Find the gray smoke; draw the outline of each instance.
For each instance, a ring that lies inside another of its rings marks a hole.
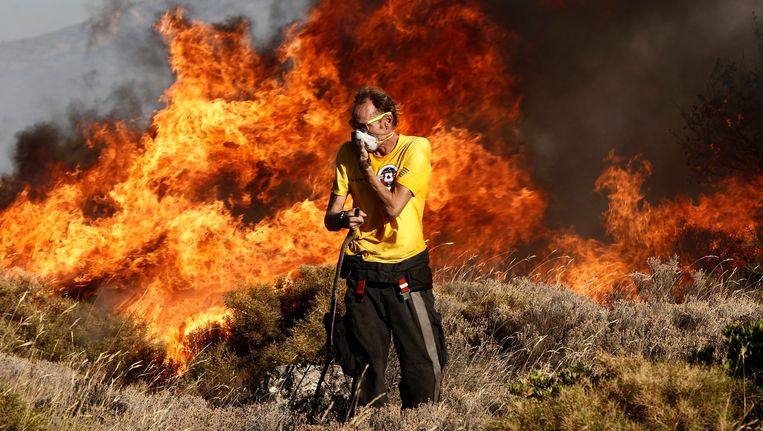
[[[139,126],[147,124],[153,111],[159,108],[158,100],[165,88],[171,84],[172,77],[167,60],[166,46],[152,26],[164,11],[176,6],[186,8],[188,18],[212,22],[222,22],[235,17],[244,17],[250,21],[253,41],[258,48],[267,48],[278,42],[285,26],[294,21],[305,18],[313,0],[256,0],[243,2],[235,0],[155,0],[151,1],[119,0],[104,0],[93,8],[93,16],[87,22],[42,36],[0,44],[0,94],[4,95],[0,102],[0,173],[9,174],[16,168],[12,163],[14,148],[21,131],[31,130],[43,122],[67,131],[73,112],[101,113],[105,116],[133,121]]]
[[[497,23],[518,36],[505,46],[512,73],[520,78],[519,90],[525,95],[520,126],[522,139],[528,149],[535,178],[549,193],[550,205],[547,215],[552,227],[574,226],[583,235],[602,236],[600,216],[607,203],[605,195],[592,193],[595,180],[605,167],[604,158],[612,148],[625,157],[639,154],[653,162],[654,172],[647,185],[651,202],[682,193],[695,193],[699,190],[686,166],[685,158],[674,134],[682,131],[681,111],[690,107],[697,94],[704,92],[706,81],[718,59],[743,63],[757,59],[753,34],[753,13],[763,13],[763,0],[641,0],[571,0],[562,7],[544,7],[541,1],[498,2],[483,0],[482,4]],[[260,47],[277,45],[283,26],[306,16],[313,0],[187,0],[167,1],[103,0],[87,23],[37,38],[0,44],[0,135],[0,174],[13,170],[11,153],[16,133],[44,120],[67,125],[73,111],[106,113],[147,123],[160,95],[172,81],[164,43],[151,26],[163,12],[174,5],[188,9],[187,17],[217,23],[241,15],[251,20],[253,40]]]
[[[566,6],[545,9],[534,2],[515,2],[522,4],[488,6],[503,25],[517,32],[519,43],[512,57],[525,99],[521,132],[533,161],[533,173],[550,195],[549,220],[556,228],[574,225],[581,234],[601,236],[601,212],[607,208],[606,196],[593,193],[594,182],[606,165],[603,161],[610,148],[627,157],[641,154],[653,163],[654,173],[647,183],[649,200],[654,203],[679,193],[697,193],[698,187],[687,168],[685,156],[675,137],[682,129],[681,111],[689,108],[698,94],[703,92],[717,59],[755,66],[758,57],[755,45],[753,15],[763,13],[763,0],[685,0],[663,1],[597,0],[593,1],[571,0]]]

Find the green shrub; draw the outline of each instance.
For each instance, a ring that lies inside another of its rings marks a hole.
[[[238,356],[247,356],[251,354],[258,354],[266,345],[283,340],[283,334],[281,323],[280,305],[277,294],[270,286],[259,285],[240,290],[229,292],[225,295],[225,303],[232,312],[226,322],[231,335],[227,342]]]
[[[739,323],[735,323],[727,326],[723,329],[723,335],[727,337],[728,350],[727,359],[727,364],[729,372],[736,376],[750,379],[758,385],[763,384],[763,321],[759,321],[747,325]]]
[[[278,345],[274,344],[269,347],[267,354],[275,364],[281,364],[290,363],[295,361],[303,363],[316,363],[321,361],[323,357],[320,352],[326,341],[326,334],[323,322],[323,316],[328,311],[334,270],[332,266],[300,267],[299,276],[287,283],[277,284],[283,317],[283,325],[286,335],[282,343]],[[344,280],[340,280],[337,289],[337,312],[342,314],[344,309],[343,296],[345,285]]]
[[[221,407],[243,404],[252,399],[253,393],[248,389],[249,383],[249,378],[246,367],[242,365],[240,358],[230,351],[226,344],[218,343],[207,347],[193,360],[183,378],[189,384],[195,386],[196,392],[209,402],[212,406]]]
[[[278,366],[291,363],[316,363],[323,357],[320,353],[325,341],[325,332],[322,321],[323,314],[327,311],[334,268],[327,266],[312,267],[303,265],[295,277],[278,279],[273,285],[256,285],[229,292],[224,297],[225,304],[231,311],[222,328],[206,328],[189,335],[188,342],[192,349],[200,352],[189,365],[185,381],[197,385],[197,392],[215,405],[239,404],[259,395],[268,394],[264,391],[269,372]]]
[[[693,352],[689,356],[687,360],[689,363],[694,364],[710,366],[716,363],[715,356],[715,348],[712,346],[703,346],[698,348]]]
[[[518,400],[513,411],[503,418],[487,425],[488,430],[562,430],[597,429],[670,430],[674,429],[693,430],[742,428],[752,425],[757,420],[750,415],[750,406],[760,401],[760,394],[745,393],[742,385],[718,368],[701,367],[678,362],[652,362],[643,359],[627,358],[606,358],[597,366],[605,370],[607,377],[596,381],[584,377],[573,385],[560,388],[556,396]]]
[[[225,302],[232,312],[226,323],[231,334],[227,342],[233,352],[240,356],[256,356],[256,361],[265,362],[260,365],[265,368],[298,358],[310,356],[321,347],[325,338],[321,317],[328,310],[328,299],[333,270],[329,267],[312,267],[302,266],[294,279],[281,278],[273,286],[263,285],[252,286],[226,294]]]
[[[548,375],[534,371],[525,379],[520,380],[511,385],[511,394],[527,398],[534,398],[541,399],[548,396],[558,394],[563,387],[569,386],[574,384],[585,378],[596,380],[590,368],[581,363],[577,363],[554,374]]]

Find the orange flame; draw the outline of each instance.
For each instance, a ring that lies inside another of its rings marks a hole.
[[[32,197],[26,189],[0,215],[0,261],[3,268],[18,268],[48,278],[59,290],[94,296],[98,304],[148,321],[153,335],[168,341],[174,359],[187,360],[183,336],[208,321],[221,319],[228,313],[222,302],[223,293],[244,285],[270,281],[300,265],[332,262],[340,238],[322,227],[323,210],[330,189],[334,153],[350,131],[345,125],[354,89],[368,83],[382,86],[403,103],[402,132],[429,136],[435,149],[427,221],[429,243],[457,242],[458,250],[500,251],[537,236],[546,201],[521,165],[521,156],[501,154],[495,150],[506,146],[501,136],[514,137],[521,98],[513,93],[512,80],[493,42],[507,38],[477,7],[440,1],[397,1],[360,13],[354,2],[324,1],[301,27],[291,27],[276,61],[266,61],[252,49],[246,21],[224,28],[184,20],[181,9],[166,13],[156,26],[168,45],[176,81],[161,97],[166,107],[154,115],[150,132],[139,134],[122,123],[90,125],[87,132],[88,145],[100,155],[89,169],[57,173],[55,184],[43,197]],[[347,16],[367,16],[362,25],[349,25]],[[431,32],[432,27],[448,29],[445,33]],[[480,127],[484,133],[474,133],[470,127]]]
[[[345,124],[355,89],[368,84],[383,87],[402,104],[401,132],[431,138],[433,171],[425,216],[426,233],[436,262],[447,263],[475,251],[487,257],[542,239],[551,247],[573,256],[573,261],[555,267],[563,281],[579,292],[601,299],[632,270],[642,268],[647,257],[683,252],[685,238],[693,237],[686,256],[732,252],[739,265],[763,256],[755,242],[761,216],[763,176],[753,181],[725,180],[713,194],[650,205],[641,189],[652,168],[648,162],[636,159],[626,163],[612,154],[610,164],[596,183],[596,191],[609,191],[610,206],[604,217],[610,244],[541,226],[547,198],[534,184],[524,162],[516,128],[521,102],[506,53],[515,36],[496,26],[474,3],[439,0],[392,0],[369,9],[356,2],[329,0],[321,1],[303,25],[291,27],[274,58],[263,57],[251,48],[248,23],[242,21],[225,28],[184,20],[182,10],[169,11],[155,26],[167,43],[176,80],[161,97],[166,106],[154,115],[149,132],[134,131],[124,123],[87,125],[87,144],[99,155],[94,165],[71,172],[57,165],[44,165],[53,185],[42,194],[27,187],[0,215],[0,267],[44,276],[59,290],[92,297],[102,306],[144,319],[155,336],[167,341],[175,360],[188,360],[185,336],[199,326],[226,317],[223,294],[240,286],[271,281],[301,265],[333,262],[341,235],[324,231],[322,220],[333,174],[333,156],[350,131]]]
[[[655,256],[667,257],[682,250],[681,241],[695,233],[705,233],[705,240],[696,236],[691,243],[692,249],[686,251],[684,258],[712,253],[722,257],[731,257],[738,268],[763,256],[760,246],[753,246],[763,211],[763,175],[749,181],[733,178],[722,181],[714,194],[700,196],[697,202],[682,196],[655,206],[646,201],[642,190],[644,181],[651,173],[651,163],[636,159],[629,161],[624,169],[622,159],[610,153],[608,160],[611,164],[598,179],[595,186],[595,191],[610,190],[609,207],[605,214],[606,233],[614,240],[610,245],[568,233],[552,239],[551,246],[573,256],[573,261],[565,269],[564,281],[578,291],[600,298],[611,291],[613,285],[627,279],[627,274],[637,268],[642,268],[648,257]]]

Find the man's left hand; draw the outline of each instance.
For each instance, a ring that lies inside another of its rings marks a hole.
[[[362,139],[353,139],[354,144],[355,144],[359,154],[359,163],[361,170],[365,171],[371,166],[370,161],[370,157],[368,152]]]

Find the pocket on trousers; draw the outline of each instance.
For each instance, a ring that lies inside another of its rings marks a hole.
[[[440,360],[441,368],[445,366],[448,359],[448,355],[444,332],[442,325],[442,321],[441,316],[438,312],[434,311],[432,316],[434,331],[436,332],[435,337],[437,337],[438,343],[438,356]]]
[[[341,367],[344,373],[352,377],[356,377],[360,375],[360,363],[354,354],[351,346],[352,338],[346,327],[346,321],[343,315],[336,315],[334,323],[334,330],[332,339],[333,349],[332,354]],[[324,317],[324,325],[327,331],[329,330],[331,316],[327,313]]]

